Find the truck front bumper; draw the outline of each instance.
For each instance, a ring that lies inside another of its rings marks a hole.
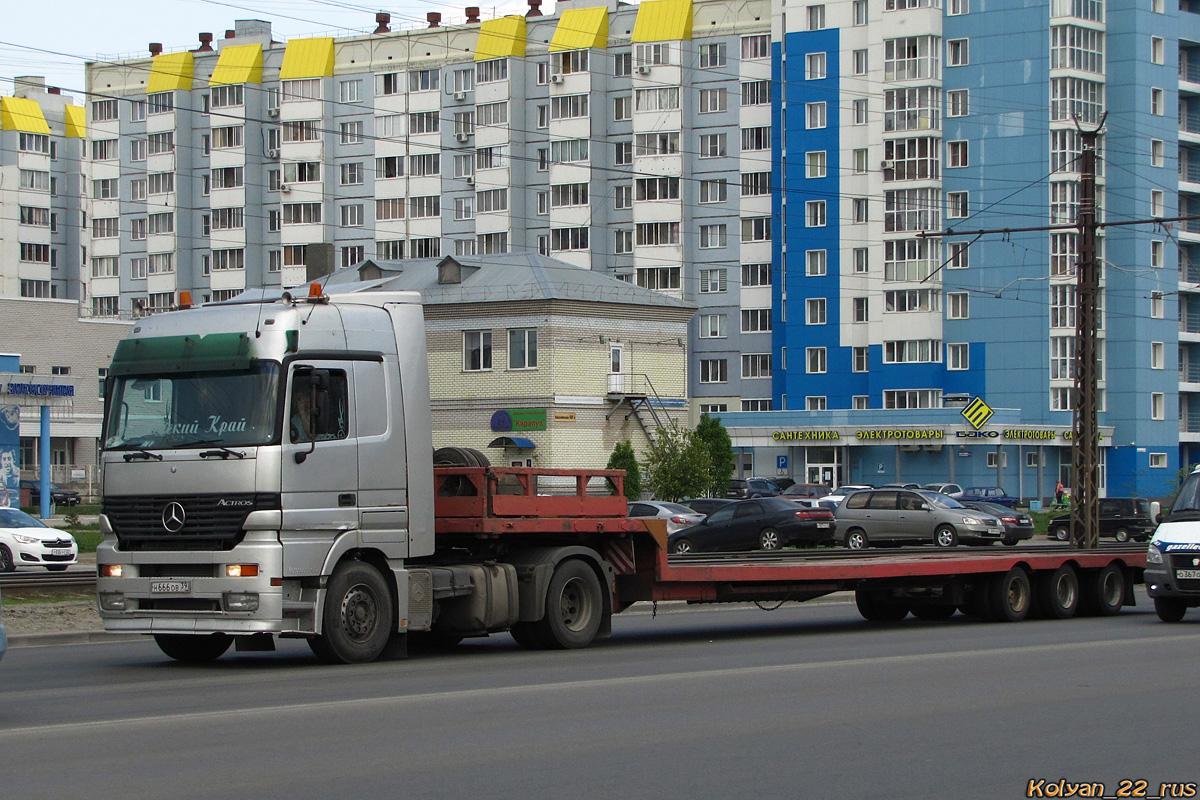
[[[284,618],[283,549],[277,538],[248,539],[230,550],[213,552],[117,551],[114,541],[106,540],[97,549],[99,614],[107,631],[119,633],[193,633],[224,632],[233,634],[278,633],[297,630],[298,618]]]

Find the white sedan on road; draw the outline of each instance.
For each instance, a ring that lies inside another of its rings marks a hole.
[[[63,571],[78,561],[78,547],[76,541],[69,533],[47,526],[32,516],[14,508],[0,508],[0,572],[11,572],[20,566],[44,567],[52,571]]]

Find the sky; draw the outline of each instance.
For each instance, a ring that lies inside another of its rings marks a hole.
[[[0,94],[12,94],[14,76],[45,75],[48,84],[79,96],[84,87],[84,62],[91,60],[148,56],[148,42],[161,42],[167,51],[198,46],[198,32],[212,32],[219,41],[237,18],[270,20],[275,37],[280,40],[296,36],[341,35],[375,29],[374,14],[380,10],[392,13],[392,30],[425,26],[426,12],[440,11],[446,24],[465,21],[465,6],[479,5],[483,18],[528,11],[527,0],[504,0],[500,4],[469,0],[406,0],[402,3],[377,7],[344,0],[102,0],[6,0],[0,35]],[[542,12],[552,12],[554,3],[548,0],[542,4]]]

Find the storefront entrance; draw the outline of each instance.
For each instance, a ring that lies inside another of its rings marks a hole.
[[[843,470],[839,455],[839,448],[833,447],[805,447],[806,477],[806,483],[821,484],[834,488],[844,483]]]

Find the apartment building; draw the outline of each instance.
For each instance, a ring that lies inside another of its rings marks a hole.
[[[214,45],[206,34],[199,48],[88,66],[90,215],[85,244],[104,268],[89,275],[86,314],[137,315],[169,307],[177,290],[189,289],[198,300],[227,298],[249,287],[287,287],[370,257],[386,260],[513,253],[541,254],[700,306],[688,337],[695,412],[771,408],[771,216],[772,177],[770,4],[762,1],[653,0],[639,5],[568,0],[549,15],[507,16],[445,25],[432,13],[428,28],[390,31],[386,17],[373,34],[274,41],[268,23],[242,20]]]
[[[775,358],[786,365],[773,380],[781,413],[769,418],[729,414],[725,423],[743,429],[744,469],[810,475],[827,468],[842,481],[939,481],[1003,486],[1026,497],[1048,496],[1058,479],[1070,486],[1070,430],[1074,403],[1077,229],[1026,230],[1075,223],[1079,207],[1080,130],[1104,126],[1100,141],[1099,218],[1106,223],[1175,216],[1176,158],[1187,164],[1186,116],[1189,86],[1181,64],[1200,27],[1200,6],[1167,7],[1164,1],[838,0],[829,4],[775,7],[776,75],[784,87],[776,118],[781,140],[774,258],[783,273],[775,288]],[[1159,496],[1167,493],[1192,434],[1180,434],[1176,398],[1189,410],[1197,399],[1176,373],[1175,353],[1187,359],[1190,336],[1176,319],[1176,298],[1186,304],[1194,284],[1180,284],[1191,258],[1192,223],[1104,227],[1100,239],[1100,361],[1101,485],[1109,495]]]

